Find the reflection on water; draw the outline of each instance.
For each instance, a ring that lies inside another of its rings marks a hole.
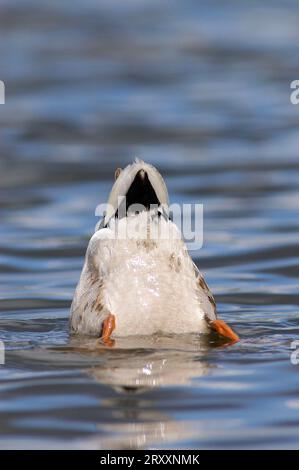
[[[172,0],[160,2],[106,0],[78,2],[53,0],[45,6],[34,0],[4,0],[1,5],[0,26],[1,79],[6,83],[6,103],[0,109],[0,337],[6,345],[6,364],[0,367],[0,447],[5,448],[176,448],[298,448],[299,414],[298,402],[299,368],[290,363],[290,343],[299,336],[298,304],[299,229],[298,214],[299,184],[298,134],[299,108],[290,104],[290,82],[298,77],[299,50],[298,7],[296,0],[259,2]],[[69,307],[82,265],[86,244],[96,224],[94,208],[107,199],[115,168],[124,166],[137,155],[157,166],[165,176],[172,202],[204,203],[204,247],[192,254],[214,292],[220,314],[240,334],[241,342],[230,347],[197,336],[141,338],[119,340],[113,349],[103,348],[90,339],[69,338],[68,328]]]
[[[109,437],[103,438],[99,443],[102,448],[127,449],[135,449],[153,446],[158,442],[163,445],[191,438],[194,431],[194,427],[191,422],[178,422],[171,418],[167,410],[155,405],[155,400],[145,400],[144,393],[149,390],[155,388],[174,386],[191,385],[193,379],[209,374],[210,365],[204,360],[204,350],[200,345],[200,341],[195,339],[178,337],[160,338],[155,339],[149,338],[137,338],[119,339],[115,346],[116,350],[110,352],[104,363],[86,370],[95,380],[104,385],[108,385],[118,392],[118,396],[109,398],[103,402],[103,406],[115,410],[116,424],[112,421],[106,424],[103,428]],[[78,352],[83,352],[77,347]]]
[[[111,355],[103,365],[94,367],[89,371],[96,380],[104,384],[112,386],[115,390],[127,392],[133,394],[147,389],[165,386],[191,384],[193,378],[202,376],[209,373],[209,364],[201,360],[205,351],[194,346],[194,350],[185,350],[186,347],[191,346],[181,336],[171,338],[158,338],[153,345],[152,339],[142,338],[134,338],[119,340],[115,346],[116,350],[110,353]],[[78,347],[78,352],[82,352]]]
[[[99,418],[94,418],[94,423],[99,431],[100,437],[81,440],[76,444],[83,447],[92,445],[97,448],[128,448],[132,449],[149,447],[158,443],[163,446],[189,439],[200,429],[199,423],[194,423],[190,420],[177,421],[172,415],[169,406],[172,400],[176,399],[169,387],[192,386],[194,380],[207,375],[217,366],[207,363],[207,350],[215,345],[206,338],[195,335],[180,335],[182,336],[144,337],[117,339],[114,347],[110,349],[103,346],[95,339],[72,338],[68,344],[51,348],[15,351],[12,355],[17,364],[21,357],[23,363],[28,363],[31,367],[38,368],[42,365],[47,370],[48,366],[57,372],[60,368],[65,372],[65,368],[80,370],[80,379],[74,379],[68,371],[64,380],[68,380],[73,392],[69,396],[65,396],[66,407],[79,405],[78,412],[86,417],[86,407],[85,400],[76,397],[76,384],[85,382],[99,385],[103,391],[101,400],[93,405]],[[29,388],[36,387],[41,391],[46,385],[47,393],[52,390],[50,383],[43,385],[43,380],[49,381],[49,375],[41,373],[35,380],[29,380]],[[32,417],[20,420],[32,429],[40,425],[41,421]],[[192,401],[185,396],[179,405],[187,410],[192,409]],[[154,389],[165,403],[162,407],[152,394]],[[46,418],[43,425],[49,426],[50,421]],[[32,411],[30,399],[26,406]],[[11,382],[6,390],[12,391]],[[52,427],[56,424],[52,415]],[[60,410],[59,417],[65,413]],[[40,408],[36,402],[34,408]],[[50,399],[47,406],[51,406]],[[63,381],[60,375],[60,383]]]
[[[72,393],[66,399],[62,409],[78,405],[78,412],[86,417],[86,402],[75,393],[76,385],[86,382],[99,385],[102,390],[102,400],[92,403],[99,418],[95,418],[94,423],[99,431],[100,437],[81,439],[75,444],[82,447],[133,449],[148,447],[158,442],[162,446],[188,439],[194,435],[194,430],[199,430],[199,424],[188,420],[177,422],[169,411],[169,403],[174,399],[169,387],[192,386],[193,379],[197,379],[210,373],[216,367],[207,362],[206,353],[213,344],[209,344],[208,339],[194,335],[164,337],[142,337],[117,339],[114,347],[110,349],[102,346],[97,339],[73,338],[67,345],[40,349],[17,350],[9,356],[17,363],[21,360],[35,369],[42,366],[48,371],[48,366],[57,372],[61,368],[66,375],[64,379],[59,373],[59,384],[70,382]],[[49,382],[49,373],[38,373],[34,379],[30,378],[27,385],[31,390],[35,387],[42,393],[44,386],[51,394],[51,384],[55,383],[51,378]],[[29,417],[20,421],[31,429],[41,425],[39,418]],[[7,392],[12,396],[14,390],[18,390],[18,373],[7,385]],[[39,408],[39,404],[19,398],[18,403],[26,405],[29,412]],[[156,389],[163,400],[167,400],[168,404],[161,406],[151,392]],[[43,426],[58,426],[53,416],[43,420]],[[187,410],[192,406],[192,402],[185,398],[180,404]],[[71,367],[80,370],[79,378],[73,377],[70,373]],[[51,407],[52,398],[44,400],[44,404]],[[65,412],[60,409],[57,419],[61,419]],[[25,377],[21,381],[23,391]],[[73,446],[70,441],[67,446]],[[166,389],[166,394],[161,390]],[[38,442],[33,445],[39,446]]]

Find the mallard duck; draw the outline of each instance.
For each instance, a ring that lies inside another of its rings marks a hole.
[[[155,167],[137,159],[123,170],[117,169],[115,173],[115,181],[110,194],[106,211],[99,227],[89,241],[84,265],[71,307],[71,333],[99,336],[104,344],[111,345],[113,337],[137,335],[196,333],[206,334],[214,331],[234,342],[239,338],[225,322],[217,318],[215,300],[202,275],[192,260],[179,230],[169,217],[169,204],[167,187],[162,177]]]

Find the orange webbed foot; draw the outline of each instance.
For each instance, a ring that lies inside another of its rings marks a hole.
[[[222,336],[231,340],[231,342],[235,342],[234,343],[239,341],[239,338],[237,334],[222,320],[217,319],[217,320],[212,321],[210,325],[213,331],[214,331],[220,336]]]
[[[115,341],[110,337],[115,328],[116,324],[115,317],[113,314],[109,314],[105,319],[103,322],[102,332],[101,336],[101,340],[106,346],[111,347],[114,345]]]

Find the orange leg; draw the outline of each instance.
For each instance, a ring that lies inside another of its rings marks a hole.
[[[222,320],[217,319],[217,320],[212,321],[210,325],[212,329],[212,330],[216,331],[218,335],[228,338],[233,342],[238,342],[239,338],[237,334]]]
[[[113,346],[114,344],[114,340],[110,338],[111,335],[116,326],[115,317],[113,314],[109,314],[103,322],[103,326],[102,330],[101,339],[104,344],[108,346]]]

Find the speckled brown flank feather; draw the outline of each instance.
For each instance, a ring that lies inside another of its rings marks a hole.
[[[202,276],[199,276],[198,281],[200,287],[201,287],[208,297],[210,302],[213,306],[215,312],[215,316],[217,311],[216,304],[215,300],[206,282]]]
[[[206,314],[205,316],[208,322],[212,321],[216,319],[217,319],[217,309],[215,300],[203,276],[199,270],[198,269],[195,263],[193,263],[194,270],[197,281],[198,288],[199,288],[201,292],[203,291],[209,302],[211,307],[212,314],[210,315]]]
[[[229,339],[233,342],[239,341],[239,336],[222,320],[217,320],[217,309],[215,300],[205,280],[202,275],[198,270],[197,266],[194,263],[194,268],[196,273],[198,286],[203,290],[207,297],[210,303],[213,310],[213,314],[214,318],[210,317],[206,312],[205,318],[211,330],[216,332],[220,336],[225,337]]]

